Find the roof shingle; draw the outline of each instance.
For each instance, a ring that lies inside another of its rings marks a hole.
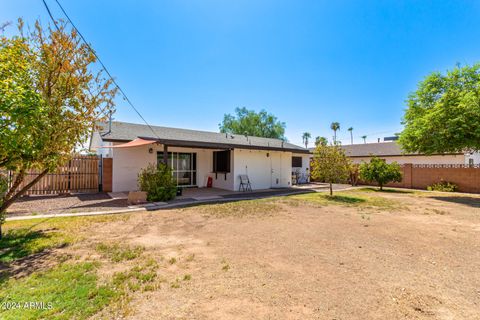
[[[110,141],[130,141],[136,138],[148,138],[181,143],[185,144],[190,143],[194,143],[198,145],[212,146],[216,145],[226,147],[240,147],[271,150],[281,150],[306,153],[308,149],[277,139],[239,135],[186,129],[157,126],[151,126],[155,134],[152,131],[147,125],[113,121],[111,125],[111,132],[108,132],[108,123],[99,123],[100,131],[103,140]]]

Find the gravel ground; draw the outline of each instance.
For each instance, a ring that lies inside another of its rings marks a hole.
[[[8,211],[8,216],[13,216],[35,214],[58,213],[71,213],[93,211],[102,211],[122,209],[127,208],[127,200],[123,199],[112,199],[107,193],[99,193],[95,194],[58,195],[46,196],[30,196],[22,198],[11,206]]]

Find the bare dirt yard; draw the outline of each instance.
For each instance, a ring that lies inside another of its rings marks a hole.
[[[34,311],[22,309],[0,310],[0,319],[33,318],[124,319],[480,319],[480,197],[475,196],[403,191],[375,192],[371,188],[339,192],[333,197],[317,193],[250,201],[198,206],[189,208],[100,217],[86,217],[7,222],[7,244],[0,247],[3,274],[0,297],[4,301],[50,301],[54,306],[49,310]]]

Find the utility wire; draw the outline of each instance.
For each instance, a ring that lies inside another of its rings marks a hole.
[[[57,4],[60,8],[63,13],[72,26],[76,31],[80,37],[84,42],[92,53],[96,58],[106,73],[110,78],[112,82],[117,88],[119,90],[123,97],[132,108],[143,121],[150,129],[155,136],[160,139],[160,138],[150,125],[141,114],[131,101],[123,90],[115,80],[102,61],[95,51],[93,49],[79,30],[75,25],[66,12],[58,0],[55,0]],[[45,7],[57,30],[60,30],[45,0],[42,1]]]

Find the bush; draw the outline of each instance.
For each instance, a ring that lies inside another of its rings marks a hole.
[[[174,199],[176,195],[177,189],[176,182],[173,178],[172,174],[172,170],[166,165],[160,162],[157,166],[150,164],[139,173],[138,180],[139,186],[141,191],[147,192],[147,201],[168,201]]]
[[[401,168],[398,163],[394,162],[389,164],[383,160],[373,156],[369,163],[362,163],[359,168],[360,174],[360,179],[364,181],[370,182],[374,182],[378,184],[381,190],[383,190],[383,185],[384,185],[390,182],[401,182],[402,178]]]
[[[450,192],[454,192],[458,190],[458,186],[456,184],[449,182],[445,181],[441,181],[441,182],[433,184],[432,185],[427,187],[427,190],[432,191]]]

